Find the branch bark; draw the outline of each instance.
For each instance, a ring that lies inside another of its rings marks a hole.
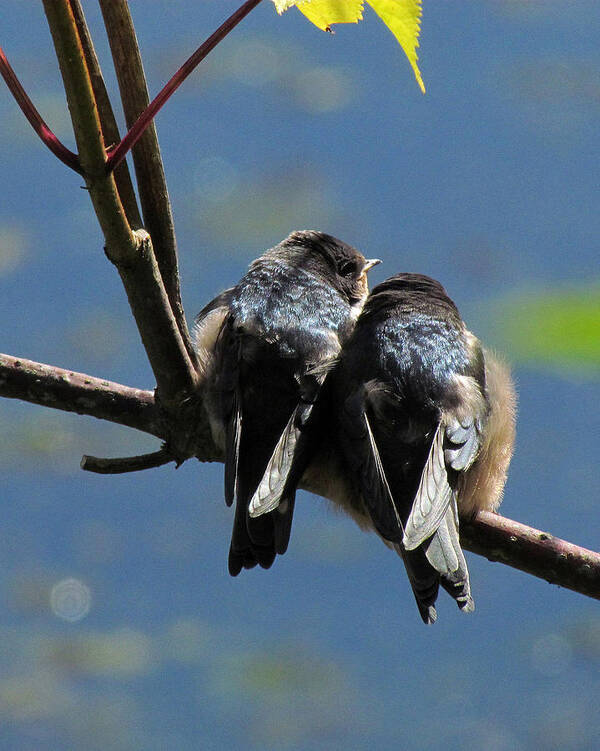
[[[164,439],[167,434],[165,422],[157,405],[152,391],[133,388],[84,374],[0,353],[0,396],[17,399],[52,408],[91,416],[136,429]]]
[[[104,81],[102,73],[80,0],[70,0],[71,7],[81,42],[99,115],[104,143],[111,145],[120,141],[120,136],[117,123]],[[137,230],[143,226],[127,162],[123,161],[115,170],[115,179],[120,199],[124,208],[130,226]]]
[[[173,453],[168,445],[151,456],[114,460],[91,460],[91,465],[85,467],[93,471],[112,472],[130,471],[158,465],[174,459],[180,462],[194,456],[202,461],[223,461],[223,457],[213,443],[206,418],[196,411],[189,420],[172,419],[160,411],[152,393],[23,359],[0,354],[0,396],[15,398],[63,410],[78,412],[145,431],[179,446],[188,446],[187,455]],[[490,512],[479,512],[475,518],[461,520],[461,543],[467,550],[518,569],[537,577],[596,599],[600,599],[600,553],[588,550],[541,531]],[[313,476],[310,491],[320,493]]]
[[[2,48],[0,46],[0,72],[17,103],[34,130],[42,141],[57,158],[72,169],[80,174],[82,171],[78,156],[67,148],[56,136],[46,123],[23,88],[16,74],[12,68]]]
[[[97,107],[83,48],[72,8],[68,0],[44,0],[44,7],[52,35],[62,75],[79,151],[80,160],[95,211],[106,241],[106,253],[119,271],[146,351],[157,382],[157,392],[165,406],[175,408],[196,388],[196,370],[185,345],[171,307],[154,254],[150,237],[144,230],[132,231],[124,211],[113,175],[106,172],[106,151]]]
[[[155,124],[151,122],[132,150],[133,159],[145,226],[151,236],[158,265],[174,317],[189,358],[196,365],[196,356],[190,338],[181,300],[176,239],[172,211]],[[127,126],[129,130],[149,104],[149,95],[140,51],[127,0],[100,0],[100,5],[110,45]]]
[[[460,534],[462,546],[472,552],[486,557],[491,561],[501,562],[560,586],[567,588],[596,599],[600,599],[600,554],[575,545],[550,534],[487,511],[480,511],[473,520],[461,520]]]

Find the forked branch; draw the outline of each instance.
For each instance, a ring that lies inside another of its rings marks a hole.
[[[99,116],[104,143],[111,145],[120,141],[120,136],[116,119],[107,91],[102,73],[80,0],[70,0],[72,10],[82,47]],[[143,227],[127,162],[123,161],[115,171],[115,178],[120,198],[129,223],[132,228],[137,229]]]
[[[235,27],[249,13],[259,4],[262,0],[246,0],[246,2],[231,15],[185,62],[142,113],[119,144],[109,151],[107,166],[108,171],[115,168],[139,139],[155,116],[166,102],[197,66]],[[110,4],[109,0],[100,0],[104,9]]]
[[[173,313],[154,254],[150,237],[143,229],[133,231],[128,221],[113,175],[106,172],[106,152],[97,104],[73,7],[68,0],[44,0],[44,6],[59,62],[86,182],[94,208],[106,240],[106,253],[119,271],[147,354],[157,382],[157,391],[165,405],[177,404],[193,391],[196,381],[196,371],[182,337]]]
[[[190,339],[181,301],[176,240],[171,206],[156,129],[153,120],[147,122],[147,128],[132,150],[133,161],[136,175],[145,228],[151,236],[155,257],[179,332],[191,361],[195,364],[195,354]],[[149,95],[139,47],[127,0],[100,0],[101,7],[118,82],[127,128],[132,126],[149,104]],[[121,169],[123,162],[115,170]],[[119,138],[114,143],[119,144]]]

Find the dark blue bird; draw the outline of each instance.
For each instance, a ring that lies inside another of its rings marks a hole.
[[[251,264],[249,270],[236,286],[222,293],[201,311],[196,322],[196,344],[203,372],[202,389],[215,443],[222,448],[225,458],[225,497],[227,504],[237,501],[229,558],[229,572],[235,577],[243,568],[270,567],[276,555],[284,553],[289,541],[297,480],[293,467],[305,465],[298,458],[307,448],[303,431],[327,373],[352,330],[368,293],[367,272],[378,260],[367,261],[359,251],[329,235],[313,231],[294,232]],[[250,505],[261,514],[255,518],[250,516]]]
[[[483,348],[475,336],[467,330],[456,307],[437,281],[418,274],[398,274],[374,288],[329,380],[332,406],[330,423],[336,426],[311,471],[313,481],[319,472],[337,474],[341,479],[330,496],[363,526],[371,526],[402,556],[422,619],[428,624],[436,620],[435,604],[440,582],[466,613],[473,609],[468,569],[459,541],[459,514],[471,514],[482,508],[495,510],[500,502],[514,440],[515,395],[508,370]]]

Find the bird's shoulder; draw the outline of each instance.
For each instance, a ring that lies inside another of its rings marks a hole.
[[[279,259],[264,259],[253,264],[247,274],[233,290],[229,307],[236,332],[241,336],[257,339],[265,345],[278,347],[283,355],[291,355],[316,349],[339,350],[338,332],[345,324],[350,315],[350,306],[330,284],[304,269],[296,267]]]

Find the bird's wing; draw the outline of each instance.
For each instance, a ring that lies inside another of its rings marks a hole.
[[[359,487],[366,508],[378,533],[385,539],[399,542],[403,531],[402,523],[395,504],[385,471],[371,422],[368,415],[368,406],[371,395],[381,388],[376,382],[369,382],[365,386],[352,390],[341,406],[338,417],[340,422],[340,439],[344,445],[344,453],[351,461],[350,469]]]
[[[258,564],[264,568],[270,568],[276,556],[274,523],[271,518],[252,519],[248,518],[248,504],[251,491],[257,479],[257,474],[266,461],[262,426],[256,423],[256,416],[248,403],[247,389],[248,363],[253,361],[255,344],[243,326],[239,326],[231,317],[226,323],[221,340],[221,401],[225,427],[225,499],[229,506],[235,498],[236,506],[229,556],[229,572],[234,577],[244,568],[251,568]]]
[[[287,549],[291,533],[296,487],[310,458],[309,440],[305,438],[304,432],[327,371],[323,365],[294,377],[294,364],[299,358],[290,359],[289,365],[284,365],[277,341],[264,341],[249,324],[237,325],[233,322],[230,347],[223,345],[223,399],[227,406],[225,489],[227,501],[236,500],[236,513],[229,562],[230,572],[234,574],[257,563],[266,569],[272,564],[276,554],[283,554]],[[253,512],[254,505],[262,499],[266,506],[259,513]]]
[[[440,573],[442,586],[455,600],[459,608],[464,612],[472,612],[475,606],[471,595],[469,573],[464,554],[460,545],[458,525],[458,512],[455,498],[453,498],[438,529],[426,545],[426,557],[430,564]]]
[[[221,411],[225,428],[225,458],[224,489],[226,504],[230,506],[237,495],[238,476],[242,422],[242,416],[240,386],[240,357],[241,343],[239,335],[235,332],[233,319],[230,315],[225,321],[219,345],[221,349],[221,367],[219,389],[221,404]]]
[[[449,484],[445,462],[443,445],[444,441],[445,427],[441,420],[434,434],[428,456],[405,528],[402,543],[407,550],[413,550],[435,533],[449,506],[452,496],[452,489]]]
[[[226,430],[225,457],[225,470],[224,477],[225,495],[226,505],[231,506],[237,494],[237,482],[239,462],[242,421],[242,416],[239,396],[236,390],[230,394],[231,403]]]
[[[443,587],[454,599],[461,610],[466,613],[474,611],[474,604],[471,594],[468,567],[459,541],[459,524],[456,494],[448,482],[448,475],[444,460],[454,469],[460,471],[470,466],[476,453],[477,442],[471,431],[459,431],[451,421],[452,430],[443,421],[437,428],[415,500],[406,525],[402,546],[395,546],[403,558],[419,610],[425,623],[435,620],[434,604],[437,594],[437,586],[433,586],[432,582],[441,583]],[[448,436],[449,431],[458,443],[452,443]],[[417,543],[412,544],[412,540],[416,534]],[[405,543],[408,536],[411,544]]]
[[[280,514],[289,515],[293,506],[296,487],[310,459],[311,452],[308,425],[314,410],[316,402],[328,373],[335,362],[335,356],[331,355],[323,360],[318,366],[310,369],[297,379],[299,386],[299,401],[293,411],[276,445],[260,482],[249,504],[250,517],[257,517],[277,509],[284,500],[287,504]]]
[[[260,520],[256,518],[269,513],[274,527],[274,539],[275,549],[278,554],[285,553],[289,544],[295,499],[296,486],[308,462],[305,456],[308,451],[302,449],[303,439],[302,432],[314,405],[301,403],[294,410],[276,446],[259,483],[248,506],[249,524],[253,525]]]
[[[229,310],[229,304],[233,288],[224,291],[205,306],[196,317],[192,331],[199,363],[201,376],[205,374],[214,355],[220,333]]]
[[[404,530],[403,545],[408,550],[414,549],[435,534],[455,497],[455,492],[449,483],[448,469],[460,472],[465,471],[470,467],[477,455],[480,444],[480,429],[478,420],[471,416],[460,420],[452,414],[443,414],[434,434],[426,464],[423,470],[419,486]]]
[[[424,623],[428,625],[434,623],[437,619],[437,614],[435,606],[439,590],[440,576],[438,572],[434,570],[428,561],[422,548],[407,552],[400,543],[394,543],[393,547],[403,561],[419,612]]]
[[[460,419],[454,416],[449,415],[444,419],[445,425],[444,458],[448,466],[457,471],[466,471],[471,465],[475,459],[479,450],[481,438],[481,426],[479,418],[471,416]]]
[[[377,440],[370,417],[369,403],[389,398],[376,382],[369,382],[363,390],[355,392],[345,403],[342,419],[342,438],[346,443],[346,453],[356,461],[354,472],[360,486],[365,505],[378,532],[384,539],[392,541],[392,545],[403,560],[420,614],[425,623],[434,623],[436,616],[435,604],[440,582],[465,613],[474,610],[467,566],[459,541],[458,530],[458,517],[455,494],[449,483],[446,462],[454,464],[453,469],[460,470],[468,467],[475,457],[478,443],[469,430],[459,430],[453,417],[446,415],[436,430],[414,502],[407,523],[403,526],[389,483],[377,444]],[[424,538],[411,547],[405,544],[405,539],[415,528],[415,519],[419,524]],[[388,409],[380,404],[378,409]],[[476,431],[475,420],[472,427]],[[445,451],[449,452],[446,460]]]
[[[423,621],[427,624],[434,623],[437,617],[435,605],[440,584],[453,597],[461,611],[466,613],[473,612],[475,607],[471,594],[469,574],[465,558],[459,542],[457,508],[453,498],[437,530],[425,544],[413,550],[407,550],[400,544],[393,544],[394,549],[402,557],[418,608]]]
[[[298,423],[300,416],[300,404],[293,411],[268,463],[263,476],[249,504],[249,513],[251,517],[256,517],[275,510],[280,504],[295,454],[301,429]]]

